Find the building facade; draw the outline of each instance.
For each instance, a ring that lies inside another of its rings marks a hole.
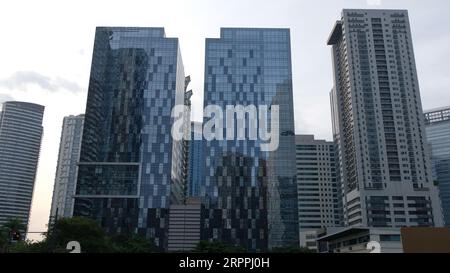
[[[343,10],[341,20],[337,21],[328,40],[328,45],[332,46],[334,86],[331,96],[333,119],[333,132],[337,145],[337,153],[340,161],[337,175],[342,184],[343,200],[344,224],[350,226],[389,227],[414,226],[442,226],[442,215],[437,188],[433,184],[430,155],[429,149],[426,143],[425,127],[414,55],[408,12],[403,10]]]
[[[79,160],[83,127],[84,119],[84,115],[72,116],[64,117],[63,122],[60,143],[57,167],[56,171],[51,208],[49,223],[49,228],[55,220],[62,218],[72,217],[73,213],[74,198],[78,168],[76,167]]]
[[[230,244],[241,246],[253,251],[263,251],[269,248],[294,245],[298,247],[298,222],[295,159],[295,144],[290,36],[289,29],[260,29],[222,28],[220,38],[206,38],[204,109],[213,105],[225,111],[226,107],[239,105],[257,108],[279,106],[279,132],[275,132],[279,138],[278,148],[273,151],[263,151],[260,139],[250,140],[249,133],[251,125],[244,129],[246,138],[240,139],[236,137],[237,122],[231,126],[227,126],[227,130],[234,129],[234,139],[216,139],[205,141],[204,164],[205,179],[199,189],[205,208],[202,212],[202,239],[217,240]],[[205,116],[203,122],[204,129],[211,117]],[[232,120],[242,122],[233,114]],[[267,115],[269,121],[275,116]],[[219,119],[225,124],[225,117]]]
[[[45,106],[23,102],[11,101],[3,103],[3,108],[0,114],[0,227],[10,219],[16,218],[22,221],[27,228],[28,226],[34,187],[40,151],[41,141],[43,133],[43,129],[42,124]]]
[[[97,220],[110,233],[136,233],[154,239],[156,247],[167,250],[168,214],[170,205],[184,203],[183,166],[184,148],[183,141],[172,139],[171,130],[174,120],[170,113],[175,106],[184,105],[186,98],[186,83],[179,45],[178,38],[166,38],[164,28],[106,27],[97,27],[96,32],[79,166],[74,209],[74,215],[89,217]]]
[[[316,140],[313,135],[296,135],[296,161],[298,193],[298,207],[299,227],[300,231],[321,229],[327,227],[336,227],[341,225],[340,198],[341,198],[336,176],[335,152],[334,143],[323,140]]]
[[[168,243],[168,252],[187,251],[191,251],[195,249],[200,241],[201,210],[201,202],[199,199],[187,197],[185,204],[177,205],[170,205],[169,220]]]
[[[423,253],[450,253],[450,228],[414,227],[405,227],[399,228],[385,227],[375,228],[351,227],[337,230],[327,230],[316,239],[318,248],[318,252],[323,253]]]
[[[316,239],[318,247],[318,252],[323,253],[404,253],[401,232],[401,228],[361,228],[355,227],[353,228],[345,228],[338,230],[328,231],[320,237]]]
[[[450,107],[432,110],[425,112],[426,132],[428,142],[431,146],[433,171],[434,180],[438,183],[444,218],[445,226],[450,227]]]
[[[188,189],[187,194],[190,197],[198,197],[200,185],[204,184],[202,181],[204,180],[204,176],[203,167],[204,163],[203,154],[203,145],[205,144],[203,138],[203,128],[201,122],[191,122],[191,137],[189,141],[188,172],[188,180],[187,185]]]

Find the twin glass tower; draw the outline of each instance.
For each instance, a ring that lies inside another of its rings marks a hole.
[[[185,103],[186,82],[177,38],[166,38],[163,28],[140,28],[98,27],[96,33],[79,166],[74,208],[74,216],[85,216],[97,219],[109,233],[137,233],[155,239],[155,243],[164,250],[167,246],[168,211],[170,204],[183,204],[186,191],[183,176],[184,154],[182,141],[175,141],[171,136],[171,128],[174,120],[171,114],[172,108]],[[202,152],[204,167],[204,183],[198,186],[198,196],[203,200],[202,219],[202,239],[213,239],[254,250],[266,250],[270,247],[298,245],[298,227],[295,171],[294,126],[290,40],[289,29],[222,29],[220,39],[207,39],[205,69],[205,105],[214,104],[224,108],[228,105],[280,105],[280,135],[279,148],[273,152],[261,151],[259,141],[208,141]]]

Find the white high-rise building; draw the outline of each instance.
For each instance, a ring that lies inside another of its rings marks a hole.
[[[335,146],[333,142],[315,139],[313,135],[295,135],[296,153],[297,184],[298,196],[299,238],[301,247],[307,247],[313,250],[317,250],[317,246],[315,240],[318,234],[322,233],[330,228],[338,227],[342,225],[342,203],[336,173],[336,161]]]
[[[77,164],[79,160],[82,135],[84,119],[84,115],[72,116],[64,117],[62,128],[59,152],[52,202],[50,217],[50,223],[59,218],[71,217],[73,213],[74,197],[76,185],[77,173],[78,169]]]
[[[3,108],[0,114],[0,227],[11,219],[19,219],[27,228],[29,219],[40,150],[43,129],[42,124],[45,106],[26,102],[8,101],[3,104]]]
[[[323,140],[316,140],[313,135],[296,135],[296,155],[299,215],[299,226],[300,230],[319,229],[326,227],[331,227],[340,226],[340,220],[338,188],[336,177],[335,154],[334,143]]]
[[[336,23],[328,40],[328,45],[332,46],[334,86],[331,95],[334,134],[339,158],[338,177],[341,182],[343,197],[344,225],[353,226],[388,227],[417,226],[443,226],[443,221],[437,188],[433,183],[429,148],[426,144],[425,128],[408,14],[406,10],[343,10],[341,19]]]

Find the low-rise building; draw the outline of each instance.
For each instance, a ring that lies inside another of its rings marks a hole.
[[[378,228],[356,227],[348,227],[335,232],[329,232],[317,239],[318,252],[323,253],[450,253],[450,228],[406,227],[408,228]]]

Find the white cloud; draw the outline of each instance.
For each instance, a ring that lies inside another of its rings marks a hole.
[[[2,103],[8,101],[12,101],[13,99],[13,97],[7,94],[4,94],[0,93],[0,103]]]
[[[382,1],[380,0],[366,0],[367,4],[367,5],[372,6],[380,6],[382,5]]]
[[[59,77],[51,78],[34,71],[17,71],[8,77],[0,79],[0,87],[10,90],[15,90],[28,91],[29,85],[36,85],[40,87],[45,90],[55,92],[55,91],[66,90],[72,92],[79,92],[83,89],[76,83],[66,79]]]

